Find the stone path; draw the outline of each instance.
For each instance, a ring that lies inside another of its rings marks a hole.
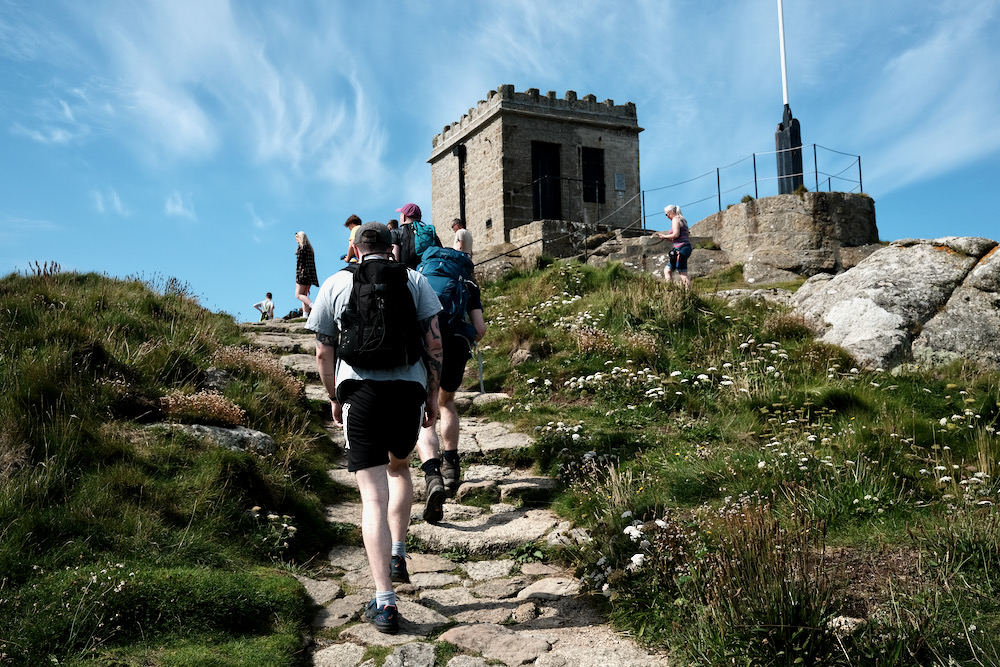
[[[463,456],[463,482],[455,497],[444,504],[444,520],[436,526],[422,521],[424,480],[418,468],[413,469],[415,496],[410,531],[422,548],[406,556],[412,583],[396,586],[401,621],[400,634],[386,636],[361,619],[363,607],[375,594],[363,547],[343,546],[334,549],[317,569],[325,573],[321,579],[298,577],[320,610],[314,621],[313,664],[317,667],[374,667],[378,662],[364,656],[371,647],[381,647],[386,667],[432,667],[449,654],[446,667],[477,667],[494,664],[552,667],[650,667],[670,664],[665,656],[650,653],[631,640],[613,631],[567,570],[541,562],[519,562],[510,555],[513,550],[535,544],[556,544],[589,538],[547,509],[547,500],[555,488],[554,481],[496,462],[510,460],[505,451],[530,446],[532,437],[511,431],[503,424],[462,415],[459,449]],[[315,370],[314,339],[297,323],[278,322],[244,325],[258,345],[280,355],[286,367],[306,379],[308,397],[326,399]],[[328,520],[360,527],[361,509],[359,501],[326,507]],[[507,396],[459,392],[459,411],[476,402],[503,399]],[[356,488],[352,474],[339,467],[328,472],[337,482]],[[329,422],[326,429],[335,445],[344,443],[341,430]]]

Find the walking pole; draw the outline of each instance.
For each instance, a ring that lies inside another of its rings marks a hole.
[[[470,349],[470,353],[474,353],[478,360],[478,370],[480,390],[480,394],[485,394],[483,376],[483,365],[481,352],[476,341],[464,337]]]
[[[483,364],[481,352],[478,347],[478,343],[473,342],[473,346],[477,356],[478,360],[479,379],[480,389],[480,395],[485,393],[484,387],[483,372]]]

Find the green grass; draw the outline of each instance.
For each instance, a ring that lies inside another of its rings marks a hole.
[[[861,370],[844,350],[815,341],[802,319],[776,305],[741,302],[733,306],[711,297],[712,291],[741,285],[741,266],[699,281],[691,293],[613,265],[600,269],[558,262],[538,271],[516,274],[484,289],[490,329],[482,345],[489,384],[512,393],[512,401],[483,409],[484,413],[538,433],[533,453],[538,468],[562,482],[552,507],[592,532],[593,542],[563,552],[620,628],[651,644],[670,649],[681,664],[849,664],[998,664],[995,560],[1000,476],[1000,375],[964,363],[936,369]],[[853,632],[836,634],[833,619],[860,613],[862,622]],[[885,560],[867,579],[842,561],[874,562]],[[508,361],[517,350],[530,351],[529,360],[513,366]]]
[[[486,390],[510,392],[512,399],[475,407],[475,415],[505,421],[538,437],[530,451],[493,457],[490,462],[535,467],[560,481],[551,507],[592,534],[593,542],[543,550],[546,560],[566,560],[620,628],[649,645],[669,650],[676,664],[998,665],[1000,533],[1000,375],[963,362],[936,369],[863,370],[844,350],[817,342],[800,319],[779,306],[744,302],[731,306],[710,294],[743,279],[735,268],[683,290],[613,264],[600,269],[546,259],[537,270],[517,272],[483,288],[489,329],[482,344]],[[0,650],[11,665],[47,662],[136,665],[295,665],[301,663],[301,635],[310,619],[301,588],[292,577],[336,542],[358,544],[358,530],[325,522],[322,506],[350,494],[327,477],[331,455],[299,384],[266,356],[250,350],[230,317],[205,311],[175,280],[156,290],[143,281],[41,271],[0,280]],[[271,456],[221,451],[189,436],[150,425],[166,421],[239,423],[271,433],[279,450]],[[220,395],[204,391],[209,367],[224,369],[230,378]],[[530,546],[516,557],[537,558]]]
[[[0,280],[0,563],[0,653],[11,665],[103,659],[116,664],[171,665],[196,664],[295,665],[301,659],[301,636],[310,619],[302,587],[287,573],[329,548],[337,538],[323,515],[323,504],[341,493],[326,475],[332,453],[324,448],[321,427],[309,411],[300,384],[268,357],[252,352],[230,316],[205,311],[178,281],[169,280],[159,289],[141,280],[40,270],[29,276],[10,275]],[[271,457],[224,450],[179,432],[152,426],[167,421],[240,424],[271,434],[279,447]],[[211,366],[225,371],[230,377],[221,394],[203,390]]]

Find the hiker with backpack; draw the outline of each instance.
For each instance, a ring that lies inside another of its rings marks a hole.
[[[443,359],[438,402],[440,413],[441,435],[440,439],[434,425],[423,426],[416,446],[425,476],[425,508],[422,517],[430,523],[439,523],[443,517],[443,506],[447,495],[454,495],[460,485],[461,473],[458,447],[460,427],[455,395],[462,382],[466,365],[472,354],[473,345],[483,338],[486,330],[480,291],[473,278],[474,268],[469,255],[453,248],[433,247],[425,251],[417,270],[425,276],[441,302],[442,310],[438,317],[442,339]]]
[[[362,536],[376,592],[363,614],[381,633],[396,634],[400,627],[393,582],[409,583],[405,559],[405,543],[413,497],[409,463],[421,426],[432,428],[438,417],[438,390],[442,364],[441,333],[437,319],[441,306],[426,277],[390,259],[391,233],[385,225],[371,221],[361,226],[354,239],[362,260],[328,277],[319,291],[306,327],[317,334],[316,357],[320,378],[329,395],[334,422],[344,429],[349,472],[354,472],[362,501]]]
[[[409,203],[396,210],[401,216],[398,229],[392,231],[393,244],[392,249],[394,258],[409,267],[415,269],[420,262],[422,254],[430,247],[438,247],[442,245],[433,225],[422,222],[420,207],[413,203]]]

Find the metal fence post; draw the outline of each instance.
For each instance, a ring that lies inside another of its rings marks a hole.
[[[755,190],[755,199],[759,199],[758,190],[757,174],[756,165],[756,154],[754,153],[752,154],[753,160],[754,182]]]
[[[817,150],[817,146],[814,142],[813,146],[814,150],[814,168],[816,183],[816,191],[819,192],[818,169]]]
[[[722,210],[721,203],[721,188],[720,169],[718,168],[716,169],[717,175],[717,184],[718,202],[719,212],[723,211]]]

